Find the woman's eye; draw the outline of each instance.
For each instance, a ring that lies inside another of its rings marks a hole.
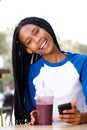
[[[31,42],[31,41],[30,39],[27,43],[28,46]]]
[[[35,30],[34,35],[35,35],[39,32],[39,28],[38,30]]]

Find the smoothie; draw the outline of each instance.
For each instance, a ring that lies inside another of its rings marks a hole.
[[[45,104],[41,105],[37,104],[37,110],[38,120],[38,124],[41,125],[52,125],[52,114],[53,108],[53,104]]]

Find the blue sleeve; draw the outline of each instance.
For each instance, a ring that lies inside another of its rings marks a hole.
[[[71,61],[74,65],[80,76],[80,83],[81,81],[83,91],[85,98],[86,106],[87,104],[87,55],[81,54],[74,54],[72,59],[71,60],[73,61]]]
[[[35,87],[33,83],[34,78],[39,74],[40,70],[40,69],[43,65],[42,58],[41,58],[35,63],[30,65],[29,73],[28,78],[28,86],[25,91],[25,102],[27,111],[31,111],[35,109],[36,109],[36,102],[34,98],[35,96],[35,91],[36,93]]]
[[[81,79],[80,79],[82,84],[83,90],[85,96],[86,106],[87,104],[87,58],[86,58],[83,65],[81,73]]]
[[[33,84],[32,71],[30,70],[28,78],[28,85],[26,89],[25,90],[25,94],[24,92],[25,96],[25,102],[26,108],[28,112],[32,112],[31,111],[36,109],[36,103],[34,98],[35,96],[35,88]]]

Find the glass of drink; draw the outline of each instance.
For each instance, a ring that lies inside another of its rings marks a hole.
[[[46,90],[46,93],[41,95],[40,97],[40,95],[35,98],[36,100],[37,113],[38,119],[38,124],[41,125],[52,125],[52,120],[53,106],[53,95],[49,94],[48,95]]]

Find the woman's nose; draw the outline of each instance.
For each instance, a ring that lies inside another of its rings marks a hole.
[[[41,38],[39,37],[35,37],[35,42],[38,43],[40,42]]]

